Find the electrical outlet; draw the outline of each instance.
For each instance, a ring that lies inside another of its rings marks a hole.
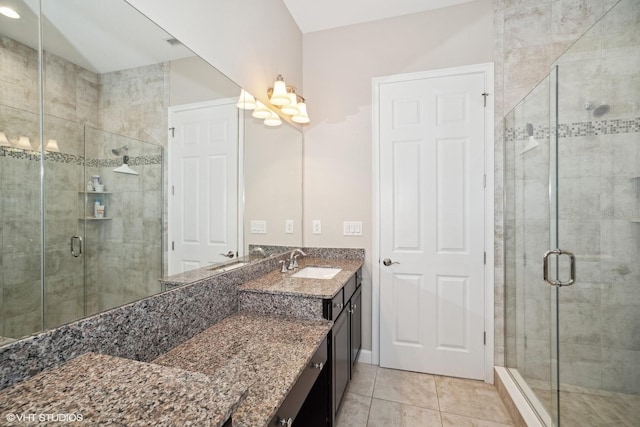
[[[250,233],[253,234],[266,234],[266,221],[258,221],[252,220],[250,223]]]
[[[312,228],[313,234],[322,234],[321,220],[313,220],[312,224]]]
[[[294,220],[285,220],[285,233],[288,234],[293,234],[294,232]]]

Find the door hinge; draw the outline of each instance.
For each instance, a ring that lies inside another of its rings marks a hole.
[[[485,346],[487,342],[486,341],[486,332],[487,331],[483,332],[483,340]]]
[[[172,187],[171,194],[174,195],[175,195],[175,187],[172,185],[171,189]]]
[[[171,137],[174,138],[175,136],[175,127],[172,127],[168,129],[171,131]]]
[[[487,177],[485,173],[483,176],[483,187],[486,188],[487,182]]]
[[[172,241],[172,250],[175,250],[175,243],[176,242]]]
[[[488,106],[487,105],[487,98],[489,95],[490,94],[485,92],[481,94],[483,96],[484,100],[484,107]]]
[[[486,250],[483,255],[484,255],[483,257],[483,261],[486,266],[487,260],[487,255]]]

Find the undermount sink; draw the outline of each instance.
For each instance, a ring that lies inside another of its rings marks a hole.
[[[331,279],[337,275],[343,269],[339,268],[319,267],[313,267],[309,266],[304,268],[297,272],[290,277],[300,278],[317,279],[322,279],[326,280]]]

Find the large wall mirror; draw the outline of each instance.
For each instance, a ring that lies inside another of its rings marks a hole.
[[[122,0],[7,0],[2,3],[16,10],[21,18],[0,17],[0,345],[47,328],[51,328],[160,292],[159,279],[169,273],[170,252],[178,237],[184,245],[216,246],[212,253],[246,255],[249,245],[302,245],[302,133],[286,123],[271,129],[234,106],[241,88]],[[203,258],[199,261],[181,262],[177,270],[197,268],[229,258]],[[190,145],[200,142],[199,160],[194,163]],[[230,236],[236,240],[226,250],[217,246]],[[252,221],[267,224],[264,230],[251,229]],[[211,152],[211,146],[219,147],[222,138],[229,148]],[[182,149],[175,150],[174,140],[181,138]],[[176,179],[190,182],[177,189]],[[199,112],[185,118],[184,111]],[[236,157],[222,161],[232,151]],[[42,29],[42,53],[38,33]],[[196,213],[201,222],[190,221]],[[40,98],[40,69],[43,90]]]

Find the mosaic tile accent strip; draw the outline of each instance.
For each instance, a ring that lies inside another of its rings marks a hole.
[[[607,135],[634,133],[640,133],[640,118],[632,119],[616,119],[588,122],[580,122],[565,124],[558,125],[558,136],[562,138]],[[526,127],[520,127],[516,128],[505,128],[505,141],[512,142],[525,139],[529,136],[526,131]],[[549,138],[551,131],[555,132],[555,128],[541,127],[534,127],[533,136],[537,139],[544,139]]]
[[[108,159],[95,159],[91,158],[87,159],[81,156],[70,154],[54,152],[45,152],[45,160],[60,163],[72,164],[81,166],[98,167],[118,167],[122,165],[122,158]],[[0,147],[0,157],[7,157],[25,160],[40,161],[41,153],[38,151],[25,150],[11,147]],[[157,165],[162,164],[162,154],[154,155],[130,157],[128,165],[132,166],[149,165]]]

